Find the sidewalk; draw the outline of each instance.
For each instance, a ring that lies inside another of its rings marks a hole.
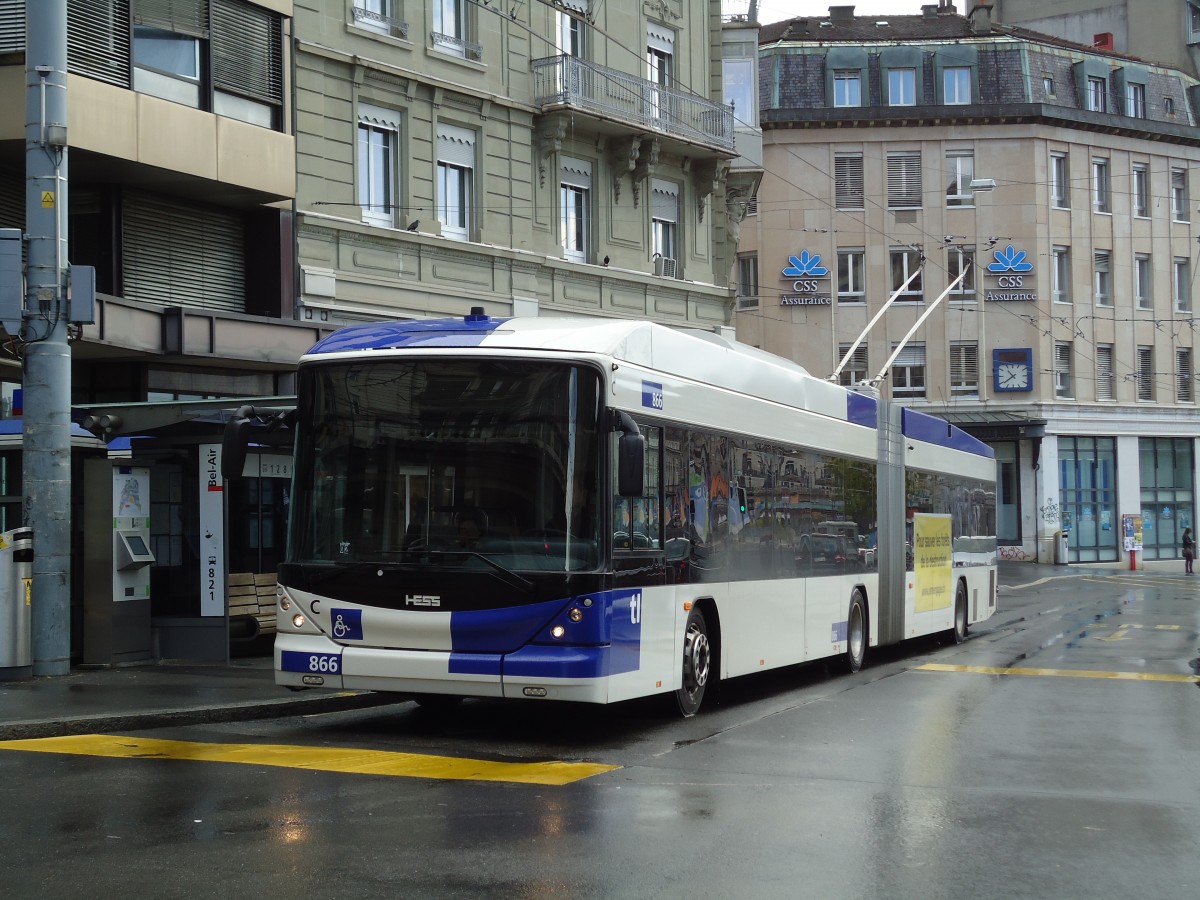
[[[398,702],[398,695],[363,692],[291,692],[274,684],[271,657],[235,659],[228,664],[175,662],[107,668],[73,670],[69,675],[0,682],[0,740],[44,737],[86,733],[141,730],[159,727],[249,720],[380,706]],[[1182,560],[1146,562],[1145,568],[1130,572],[1127,563],[1063,565],[1046,565],[1004,561],[999,564],[1000,593],[1032,587],[1047,580],[1087,575],[1176,576],[1183,580]]]
[[[90,669],[73,669],[70,675],[0,682],[0,741],[98,732],[129,731],[169,726],[238,721],[337,711],[397,703],[397,695],[364,692],[292,691],[275,685],[270,656],[233,660],[229,664],[176,662]]]

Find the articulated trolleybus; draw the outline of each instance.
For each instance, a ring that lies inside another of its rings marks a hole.
[[[550,699],[605,703],[656,694],[673,696],[684,716],[695,713],[717,679],[837,656],[854,672],[871,648],[941,631],[958,639],[996,608],[995,465],[990,448],[940,420],[819,379],[793,363],[709,333],[679,330],[643,321],[556,318],[494,319],[477,310],[463,319],[354,325],[323,339],[300,361],[295,429],[295,466],[286,562],[279,569],[275,679],[284,686],[404,692],[428,702],[463,696]]]

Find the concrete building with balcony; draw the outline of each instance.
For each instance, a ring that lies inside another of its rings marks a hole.
[[[290,106],[292,0],[70,0],[67,4],[67,184],[55,202],[64,207],[70,265],[95,267],[97,297],[94,323],[73,326],[71,346],[72,404],[76,412],[109,404],[182,403],[212,398],[264,397],[292,393],[295,360],[328,329],[294,320],[294,202],[297,159]],[[149,496],[142,496],[150,523],[150,602],[163,656],[178,650],[170,624],[197,617],[206,580],[199,538],[205,524],[197,516],[202,445],[220,444],[220,423],[199,424],[173,436],[157,431],[149,418],[138,421],[159,438],[135,443],[130,459],[150,467]],[[0,107],[11,113],[0,118],[0,227],[25,229],[25,202],[26,0],[0,0]],[[27,334],[6,334],[0,364],[4,419],[0,441],[0,531],[22,524],[21,365]],[[278,490],[234,498],[228,566],[235,570],[269,571],[282,550]],[[82,657],[89,589],[100,587],[97,608],[129,609],[84,573],[85,525],[94,512],[85,501],[84,460],[77,457],[72,474],[73,500],[72,655]],[[76,456],[104,456],[105,446],[76,427]],[[135,656],[152,650],[149,620],[141,616]],[[224,618],[210,616],[224,642]],[[121,658],[120,646],[110,644],[108,659]]]
[[[740,238],[739,255],[760,277],[739,284],[738,339],[799,361],[818,375],[837,375],[844,384],[875,380],[883,393],[954,422],[991,444],[998,458],[998,528],[1003,558],[1053,560],[1065,531],[1068,562],[1124,559],[1124,516],[1139,516],[1144,558],[1178,558],[1181,529],[1194,524],[1197,447],[1195,271],[1197,170],[1200,136],[1194,103],[1197,81],[1180,69],[996,23],[984,5],[963,16],[944,0],[910,16],[854,16],[852,6],[762,27],[759,88],[765,176]],[[896,301],[868,332],[867,326],[893,295]]]
[[[755,30],[744,23],[722,24],[718,0],[665,0],[616,5],[576,0],[506,6],[457,0],[299,0],[295,2],[298,312],[301,321],[340,324],[368,319],[459,315],[478,305],[491,315],[571,314],[636,317],[712,329],[731,325],[736,228],[759,178],[753,151],[735,164],[757,128],[735,125],[734,109],[723,101],[722,42],[753,66]]]

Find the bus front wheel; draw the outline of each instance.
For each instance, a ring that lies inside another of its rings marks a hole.
[[[867,607],[865,597],[860,588],[855,588],[852,594],[848,611],[847,628],[847,646],[844,657],[845,666],[851,672],[857,672],[861,670],[865,662],[869,640],[868,631]]]
[[[712,649],[707,630],[705,618],[699,608],[693,608],[689,614],[686,627],[683,646],[682,685],[676,692],[676,698],[680,714],[684,717],[694,716],[701,706],[711,673]]]

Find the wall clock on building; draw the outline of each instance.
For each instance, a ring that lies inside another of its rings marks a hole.
[[[1032,350],[1028,348],[1016,349],[993,349],[993,389],[998,392],[1027,392],[1033,390]]]

